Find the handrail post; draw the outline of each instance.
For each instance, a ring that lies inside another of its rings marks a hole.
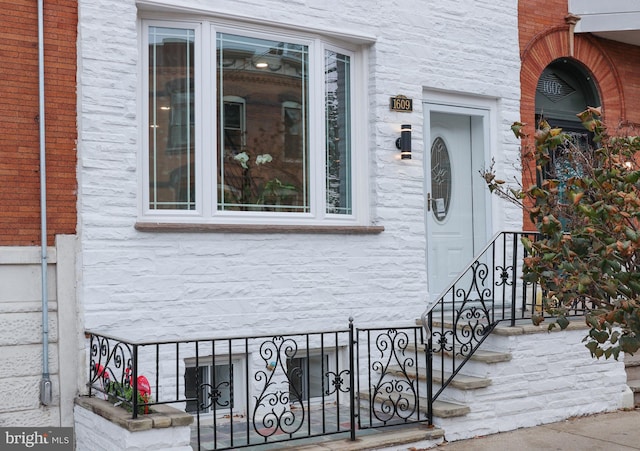
[[[349,391],[351,392],[349,398],[349,430],[351,441],[355,441],[356,437],[356,409],[355,398],[356,394],[355,385],[355,369],[357,366],[355,362],[354,363],[355,357],[353,350],[355,343],[353,339],[353,317],[349,317],[349,322]]]
[[[98,374],[98,370],[96,366],[95,365],[91,365],[91,356],[90,355],[89,360],[88,391],[88,396],[92,398],[92,368],[94,368],[96,372],[96,374]],[[93,342],[95,338],[94,334],[92,333],[90,334],[90,338],[89,349],[91,350],[93,346]],[[85,336],[86,338],[86,333]]]
[[[421,317],[422,324],[426,338],[425,352],[426,368],[427,400],[427,418],[429,425],[433,425],[433,356],[432,329],[433,327],[432,310],[426,310]],[[425,343],[424,337],[422,340],[423,344]]]
[[[130,382],[133,388],[132,395],[132,399],[133,419],[136,419],[138,414],[138,345],[134,343],[133,348],[133,362],[132,376],[133,380]]]
[[[355,398],[356,394],[355,385],[355,370],[356,366],[354,362],[354,347],[355,343],[354,338],[354,334],[353,317],[349,317],[349,358],[350,366],[349,370],[350,390],[350,440],[355,442],[356,438],[356,427],[355,423],[356,419],[355,410]]]
[[[517,244],[518,238],[518,232],[513,232],[513,244],[512,267],[512,278],[511,282],[512,286],[511,301],[511,322],[510,320],[511,327],[515,327],[516,313],[516,297],[517,289],[516,285],[517,279],[516,273],[517,273],[517,253],[518,248]]]
[[[426,354],[427,358],[427,387],[428,409],[427,413],[429,426],[433,424],[433,336],[431,332],[433,326],[432,313],[430,312],[428,316],[428,323],[429,327],[428,331],[427,340]]]

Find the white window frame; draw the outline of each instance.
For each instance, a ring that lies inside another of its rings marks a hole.
[[[139,111],[140,121],[139,183],[138,220],[144,222],[195,224],[336,225],[369,225],[369,175],[367,103],[366,51],[363,42],[332,39],[331,34],[310,33],[304,29],[292,30],[290,26],[280,29],[226,21],[222,19],[203,17],[192,18],[173,15],[171,21],[164,15],[145,13],[140,22],[141,48]],[[216,36],[218,32],[309,45],[309,151],[310,165],[308,186],[311,192],[309,197],[310,213],[236,211],[218,211],[217,206],[217,138],[216,107],[215,58]],[[195,130],[195,184],[196,206],[194,210],[152,210],[149,206],[149,103],[149,66],[148,43],[149,27],[184,28],[194,30],[195,40],[194,50]],[[350,57],[351,155],[351,214],[332,214],[326,212],[326,157],[324,99],[324,50],[333,50]]]

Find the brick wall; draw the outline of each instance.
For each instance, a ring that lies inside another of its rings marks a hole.
[[[634,123],[640,126],[640,112],[636,107],[640,99],[640,48],[635,46],[599,38],[590,34],[575,34],[573,56],[570,49],[569,26],[564,19],[568,13],[566,0],[533,0],[519,3],[518,11],[519,19],[519,38],[522,63],[521,76],[521,86],[522,92],[520,108],[522,121],[533,127],[535,123],[535,94],[538,78],[547,65],[558,58],[565,57],[573,58],[582,64],[592,74],[600,95],[605,120],[612,131],[621,123]],[[523,170],[523,183],[525,187],[536,181],[530,177],[534,172],[530,168]],[[526,229],[533,229],[527,214],[524,221]]]
[[[2,35],[0,50],[2,61],[0,65],[0,96],[3,100],[0,105],[0,245],[31,245],[40,243],[40,218],[38,66],[37,2],[24,0],[0,0]],[[46,0],[44,8],[45,16],[45,67],[47,163],[48,205],[48,244],[53,244],[54,235],[75,233],[76,225],[76,89],[76,49],[77,9],[76,2],[71,0]]]

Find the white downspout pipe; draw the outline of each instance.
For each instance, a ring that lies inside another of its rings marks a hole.
[[[39,136],[40,158],[40,189],[41,243],[42,319],[42,343],[43,347],[42,378],[40,384],[40,402],[44,405],[50,405],[52,397],[52,387],[49,372],[48,360],[49,332],[48,321],[47,258],[47,234],[46,173],[45,108],[44,81],[44,21],[43,0],[38,0],[38,59],[39,93]]]

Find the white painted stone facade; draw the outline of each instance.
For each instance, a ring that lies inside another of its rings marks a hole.
[[[535,327],[527,324],[526,333],[509,336],[491,334],[481,348],[511,354],[511,361],[497,363],[474,369],[473,365],[464,366],[462,374],[489,378],[492,382],[489,387],[465,392],[447,387],[442,398],[470,406],[471,412],[463,417],[437,420],[436,424],[444,429],[446,440],[453,441],[560,421],[572,417],[614,410],[624,407],[624,397],[627,389],[624,362],[592,358],[581,341],[588,331],[584,328],[560,331],[545,332],[546,326],[542,324],[538,333],[530,333]]]
[[[146,11],[139,11],[134,0],[80,1],[79,84],[80,229],[83,261],[80,295],[85,308],[87,328],[111,331],[119,329],[146,339],[164,338],[168,335],[193,336],[296,331],[319,327],[346,327],[350,315],[360,324],[411,322],[425,307],[427,288],[426,281],[422,131],[422,101],[426,89],[462,93],[470,103],[475,99],[493,102],[496,116],[492,123],[492,153],[506,170],[516,158],[517,144],[510,136],[509,124],[519,117],[519,66],[516,0],[475,3],[461,7],[459,2],[445,1],[427,6],[418,1],[395,3],[377,2],[224,1],[216,2],[190,0],[143,2]],[[274,22],[318,30],[339,30],[376,38],[368,51],[368,117],[369,223],[386,227],[380,235],[248,234],[218,233],[142,233],[133,229],[138,216],[138,152],[142,151],[138,101],[140,97],[139,16],[170,4],[176,9]],[[413,123],[413,160],[399,161],[394,144],[400,123]],[[521,212],[508,212],[494,204],[494,230],[519,227]],[[389,112],[389,97],[401,93],[414,99],[414,113]]]

